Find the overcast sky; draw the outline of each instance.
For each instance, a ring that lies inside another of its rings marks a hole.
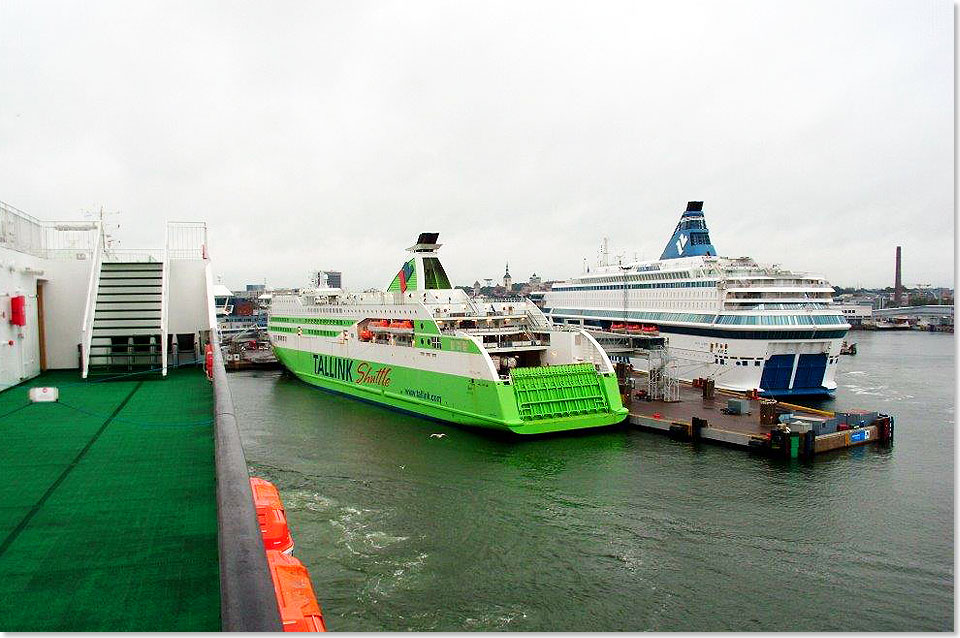
[[[342,269],[347,287],[386,286],[419,231],[440,232],[445,267],[456,285],[502,275],[507,259],[515,281],[575,276],[608,234],[612,252],[657,259],[687,201],[701,199],[714,243],[721,255],[744,256],[823,274],[837,285],[892,286],[895,246],[903,245],[904,283],[953,286],[954,238],[953,4],[947,0],[695,1],[273,2],[48,2],[0,0],[0,199],[44,219],[72,219],[99,207],[121,211],[119,237],[126,248],[161,244],[163,219],[208,221],[214,266],[228,284],[304,285],[310,269]]]

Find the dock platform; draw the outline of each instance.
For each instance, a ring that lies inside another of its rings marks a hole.
[[[664,433],[681,440],[709,442],[746,449],[767,455],[802,458],[838,449],[873,443],[889,443],[894,438],[894,417],[871,411],[829,412],[783,402],[775,402],[776,422],[761,424],[761,402],[769,400],[717,389],[710,398],[705,398],[703,390],[688,383],[680,383],[679,401],[649,401],[630,396],[624,403],[629,409],[629,422],[638,427]],[[740,406],[747,408],[741,413],[731,413],[728,409],[730,399],[737,399]],[[644,375],[635,375],[633,379],[647,381]]]

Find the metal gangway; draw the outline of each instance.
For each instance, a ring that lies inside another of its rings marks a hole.
[[[679,364],[669,353],[664,337],[658,335],[592,330],[584,326],[608,355],[619,355],[647,360],[647,396],[654,400],[673,402],[679,401]]]

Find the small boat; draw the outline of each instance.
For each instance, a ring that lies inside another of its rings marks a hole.
[[[857,343],[850,343],[843,341],[841,345],[840,354],[843,355],[857,355]]]

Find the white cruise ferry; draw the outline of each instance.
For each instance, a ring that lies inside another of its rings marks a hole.
[[[598,268],[556,285],[543,295],[543,311],[556,323],[581,325],[607,331],[657,331],[666,338],[670,355],[677,361],[680,379],[713,378],[717,387],[740,391],[760,390],[766,396],[809,395],[831,395],[836,387],[835,375],[842,342],[850,326],[832,302],[833,288],[823,277],[760,264],[748,257],[719,257],[709,237],[700,201],[689,203],[659,260],[609,265],[605,257]],[[642,367],[643,361],[636,358],[635,365]]]

